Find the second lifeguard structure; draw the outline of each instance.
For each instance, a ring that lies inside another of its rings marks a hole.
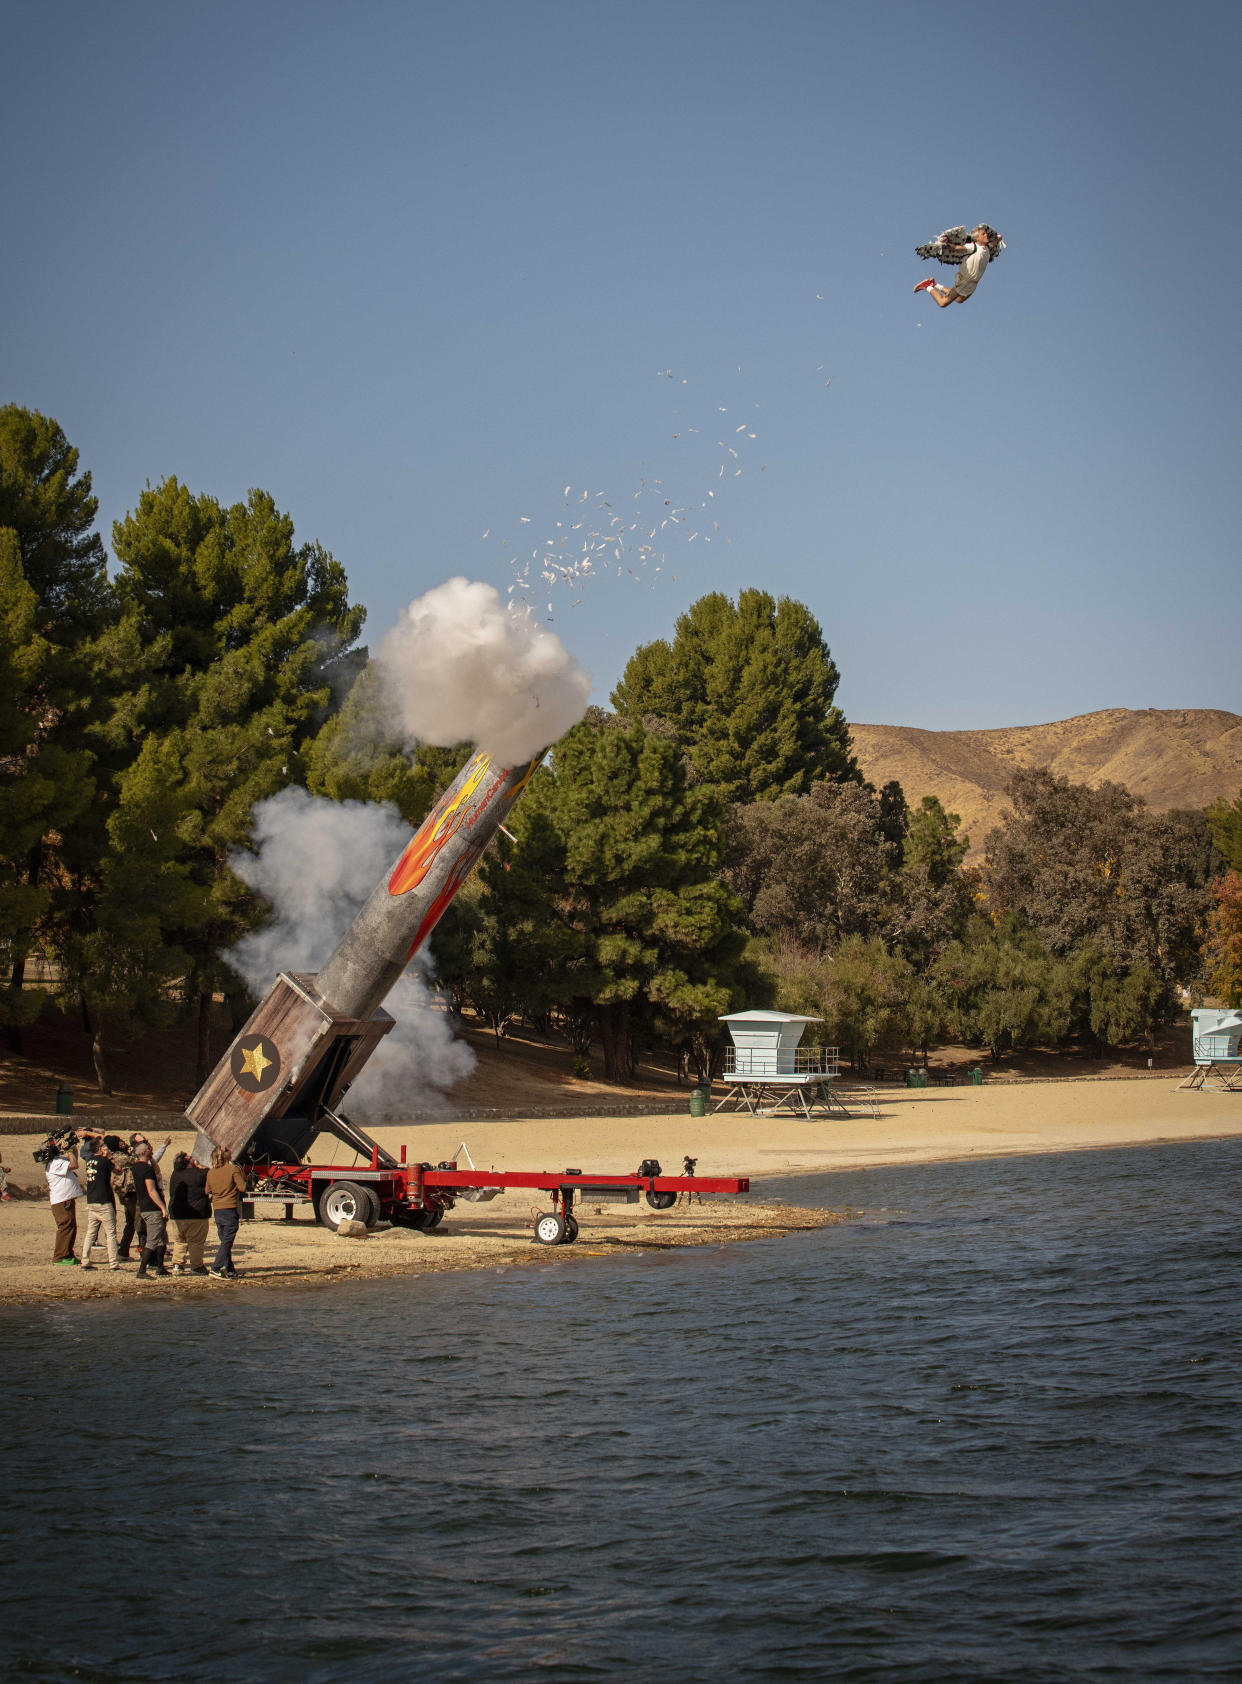
[[[875,1097],[871,1090],[851,1088],[847,1096],[834,1087],[841,1073],[838,1048],[818,1045],[800,1045],[807,1024],[822,1022],[822,1018],[774,1011],[749,1010],[720,1017],[729,1029],[731,1044],[726,1049],[722,1077],[727,1091],[714,1110],[745,1109],[753,1115],[769,1116],[784,1112],[809,1118],[818,1113],[848,1116],[855,1105],[874,1115]]]
[[[1193,1039],[1194,1070],[1179,1086],[1185,1088],[1224,1091],[1242,1091],[1242,1011],[1236,1008],[1198,1008],[1191,1012]]]

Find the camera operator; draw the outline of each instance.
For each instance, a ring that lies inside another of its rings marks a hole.
[[[167,1276],[170,1272],[165,1265],[167,1207],[165,1202],[162,1185],[148,1141],[141,1139],[134,1145],[132,1171],[136,1193],[137,1213],[143,1224],[143,1241],[137,1279],[149,1278],[149,1266],[154,1265],[155,1275]]]
[[[45,1172],[48,1183],[50,1207],[56,1223],[56,1237],[53,1264],[63,1266],[78,1266],[78,1258],[73,1254],[77,1230],[76,1201],[84,1196],[76,1172],[78,1167],[77,1136],[71,1130],[49,1139],[48,1145],[36,1154],[36,1160],[41,1162],[46,1151]]]
[[[83,1161],[83,1177],[86,1183],[87,1225],[81,1252],[81,1268],[90,1270],[92,1248],[101,1229],[105,1240],[110,1269],[116,1271],[120,1266],[117,1253],[116,1211],[113,1195],[113,1164],[107,1139],[99,1130],[83,1128],[80,1153]]]

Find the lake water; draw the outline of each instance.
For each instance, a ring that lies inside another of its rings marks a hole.
[[[1241,1142],[1225,1142],[864,1172],[782,1184],[787,1196],[864,1212],[837,1228],[749,1245],[303,1290],[14,1309],[2,1314],[0,1645],[7,1677],[56,1681],[338,1680],[1025,1680],[1242,1679]]]

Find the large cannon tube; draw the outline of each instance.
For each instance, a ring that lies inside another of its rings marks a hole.
[[[317,1133],[332,1132],[355,1147],[374,1144],[333,1110],[393,1021],[379,1006],[477,864],[487,846],[544,755],[514,768],[497,768],[482,751],[470,759],[377,886],[322,969],[312,977],[282,973],[188,1107],[186,1116],[199,1128],[198,1154],[215,1146],[228,1147],[236,1159],[247,1149],[288,1162],[300,1159]]]
[[[379,1006],[476,865],[500,823],[530,779],[542,756],[515,769],[496,770],[487,755],[478,752],[468,763],[411,840],[391,870],[378,885],[316,978],[319,996],[343,1015],[363,1019]]]

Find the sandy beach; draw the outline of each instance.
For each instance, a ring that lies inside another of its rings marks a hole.
[[[1145,1079],[1058,1081],[928,1090],[880,1089],[876,1115],[822,1118],[756,1117],[730,1112],[694,1119],[686,1115],[425,1122],[370,1130],[391,1151],[405,1143],[410,1159],[436,1162],[459,1155],[463,1141],[476,1166],[502,1170],[579,1168],[605,1174],[632,1172],[643,1157],[659,1157],[667,1174],[680,1173],[683,1154],[697,1157],[699,1174],[751,1177],[752,1193],[654,1213],[645,1205],[580,1207],[581,1237],[576,1246],[544,1247],[533,1242],[530,1225],[541,1195],[515,1192],[483,1205],[459,1204],[430,1236],[386,1227],[361,1240],[342,1239],[316,1224],[308,1206],[289,1222],[267,1207],[243,1227],[235,1254],[242,1277],[233,1284],[195,1277],[137,1282],[134,1263],[110,1273],[101,1248],[90,1272],[51,1266],[54,1231],[42,1171],[30,1158],[41,1133],[0,1133],[0,1155],[20,1196],[0,1206],[0,1302],[150,1296],[162,1293],[210,1292],[488,1267],[580,1265],[597,1256],[686,1245],[709,1245],[765,1239],[839,1219],[831,1213],[791,1209],[764,1195],[763,1178],[901,1164],[1114,1148],[1242,1135],[1242,1094],[1178,1091],[1167,1076]],[[193,1136],[170,1115],[171,1152],[191,1146]],[[353,1156],[338,1146],[321,1159],[348,1165]],[[143,1119],[151,1138],[159,1138],[154,1119]]]

